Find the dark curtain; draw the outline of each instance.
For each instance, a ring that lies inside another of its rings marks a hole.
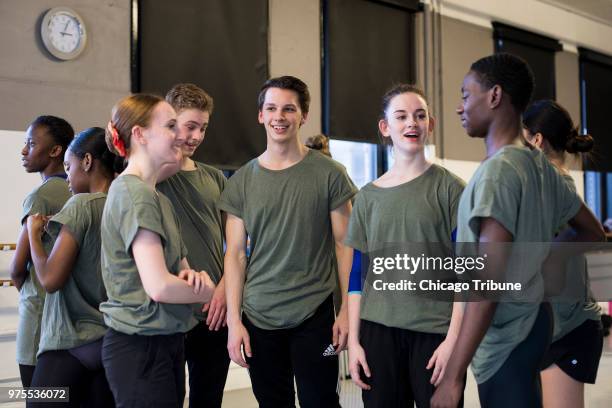
[[[524,59],[530,66],[534,73],[536,84],[532,100],[547,99],[556,99],[555,66],[555,53],[562,49],[561,44],[556,40],[499,23],[493,22],[494,32],[495,52],[507,52],[518,56]]]
[[[323,0],[324,29],[323,42],[323,131],[332,138],[364,142],[375,143],[379,142],[377,126],[381,99],[385,91],[397,82],[414,82],[414,12],[418,10],[418,2],[395,0],[384,1],[362,0]]]
[[[260,87],[268,77],[268,0],[184,0],[170,1],[148,0],[133,0],[133,12],[137,11],[132,17],[132,87],[134,92],[149,92],[164,95],[175,84],[181,82],[192,82],[206,90],[214,99],[214,110],[205,140],[195,155],[195,159],[226,169],[236,169],[265,150],[266,142],[265,133],[257,123],[257,95]]]

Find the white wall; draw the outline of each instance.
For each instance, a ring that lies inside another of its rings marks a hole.
[[[27,174],[21,164],[21,150],[24,144],[25,132],[0,130],[0,174],[2,177],[0,180],[0,191],[2,191],[3,198],[0,202],[0,243],[15,243],[20,229],[19,221],[21,216],[23,198],[34,188],[42,182],[41,177],[37,174]]]

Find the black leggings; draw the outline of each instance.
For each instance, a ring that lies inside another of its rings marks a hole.
[[[544,356],[550,344],[552,333],[552,317],[549,304],[541,304],[537,318],[527,338],[514,349],[502,366],[491,378],[478,386],[480,402],[483,408],[538,408],[542,407],[542,397],[540,379],[540,373]]]
[[[30,387],[35,369],[36,366],[32,365],[27,365],[19,364],[19,368],[20,376],[23,388],[24,387]]]
[[[67,350],[45,351],[38,358],[31,385],[33,387],[69,387],[69,403],[61,402],[28,402],[27,407],[34,407],[49,408],[56,407],[60,408],[75,407],[114,407],[114,402],[104,372],[102,368],[93,371],[89,370],[75,357]]]

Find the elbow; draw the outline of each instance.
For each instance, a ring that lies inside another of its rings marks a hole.
[[[606,235],[605,231],[601,225],[599,223],[598,225],[598,229],[596,233],[594,234],[595,236],[595,241],[598,242],[605,242],[607,238]]]
[[[165,292],[164,288],[165,284],[162,282],[160,282],[152,285],[148,285],[144,287],[145,291],[150,298],[155,302],[159,303],[163,303],[165,300]]]
[[[41,280],[39,276],[39,281],[42,287],[45,291],[46,293],[50,294],[54,293],[59,290],[62,287],[55,282],[51,282],[49,279]]]

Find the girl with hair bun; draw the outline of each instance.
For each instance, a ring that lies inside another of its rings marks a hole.
[[[585,257],[579,256],[569,262],[567,266],[574,272],[567,276],[576,276],[582,279],[577,285],[586,286],[585,299],[572,302],[568,300],[552,299],[554,326],[552,343],[544,359],[543,370],[541,374],[544,407],[584,407],[584,383],[594,384],[603,347],[603,329],[601,323],[601,309],[591,295]],[[565,164],[565,152],[572,153],[590,152],[594,146],[592,136],[579,134],[567,110],[553,100],[541,100],[533,103],[526,111],[523,117],[523,135],[527,142],[534,147],[543,151],[546,156],[557,168],[570,188],[575,191],[575,184]],[[565,286],[569,288],[573,284],[569,282]]]
[[[573,154],[591,152],[595,142],[590,135],[580,135],[578,129],[574,124],[568,111],[562,106],[552,100],[540,100],[531,104],[523,115],[523,136],[530,145],[541,150],[554,165],[563,173],[568,173],[565,164],[565,152]]]
[[[107,193],[115,172],[115,155],[107,149],[104,129],[94,127],[81,132],[69,145],[64,157],[64,164],[68,177],[68,185],[73,194],[58,214],[54,215],[45,226],[46,218],[40,214],[31,215],[27,221],[32,260],[39,281],[46,293],[37,363],[31,386],[40,387],[69,387],[70,406],[103,407],[113,406],[113,401],[102,365],[101,356],[102,339],[107,329],[102,314],[98,309],[100,303],[106,300],[106,292],[102,280],[100,262],[100,224]],[[28,406],[46,405],[49,403],[34,403],[28,402]]]
[[[106,132],[107,145],[127,160],[127,166],[111,185],[102,219],[101,235],[102,251],[102,275],[108,298],[99,307],[109,328],[104,338],[102,349],[103,365],[117,406],[137,406],[182,407],[185,389],[184,333],[196,326],[191,303],[206,303],[210,300],[215,287],[205,271],[197,272],[191,269],[186,259],[187,251],[181,238],[179,222],[169,199],[155,189],[158,179],[178,170],[182,156],[181,147],[184,140],[178,137],[175,112],[172,106],[156,95],[136,94],[124,98],[115,105]]]

